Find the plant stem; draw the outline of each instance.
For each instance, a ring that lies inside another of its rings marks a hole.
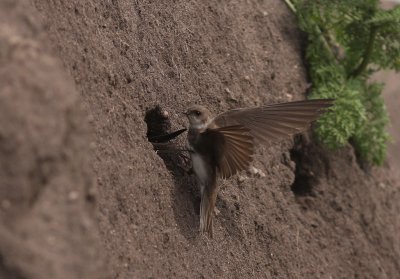
[[[355,78],[362,74],[366,69],[369,63],[372,54],[374,42],[377,34],[378,28],[377,26],[371,26],[370,31],[368,43],[364,53],[362,62],[360,64],[348,77],[349,78]]]
[[[334,54],[332,50],[332,48],[327,39],[324,33],[318,25],[316,25],[315,29],[315,33],[316,33],[327,51],[327,53],[330,57],[334,63],[338,63],[338,59],[337,58]],[[287,5],[294,14],[298,17],[302,15],[297,14],[297,11],[295,6],[291,0],[284,0]]]
[[[287,5],[291,10],[295,15],[297,12],[295,7],[293,3],[289,0],[284,0]]]

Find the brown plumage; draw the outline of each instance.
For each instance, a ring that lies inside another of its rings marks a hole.
[[[228,178],[240,171],[248,168],[254,153],[254,144],[259,143],[267,145],[303,131],[333,104],[333,99],[319,99],[275,104],[252,108],[236,109],[225,112],[213,118],[208,110],[201,106],[193,106],[186,113],[190,123],[188,135],[188,146],[193,164],[193,168],[200,186],[201,194],[200,219],[200,232],[212,235],[212,226],[213,212],[217,195],[217,177]]]

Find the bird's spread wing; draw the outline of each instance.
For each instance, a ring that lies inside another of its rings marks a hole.
[[[301,132],[307,128],[311,122],[317,119],[329,107],[333,104],[333,99],[322,99],[318,100],[309,100],[275,104],[254,108],[238,109],[230,110],[215,117],[209,126],[222,128],[226,127],[239,125],[249,130],[250,135],[261,143],[266,144],[286,138],[296,133]]]
[[[250,130],[241,125],[237,125],[231,126],[213,129],[207,129],[204,133],[205,138],[212,140],[214,162],[217,167],[218,175],[222,178],[227,178],[242,170],[247,169],[254,153],[254,147],[253,138],[250,134]]]

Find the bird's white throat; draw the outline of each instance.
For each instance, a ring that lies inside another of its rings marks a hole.
[[[209,178],[209,174],[207,172],[206,163],[200,154],[197,153],[192,151],[191,156],[193,167],[193,169],[195,173],[198,178],[202,188],[203,187],[207,182]]]
[[[191,124],[191,128],[195,130],[203,130],[207,128],[209,126],[213,119],[211,117],[208,121],[201,123],[195,123]]]

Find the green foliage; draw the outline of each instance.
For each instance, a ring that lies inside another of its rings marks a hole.
[[[350,138],[357,133],[365,120],[366,114],[365,108],[361,100],[359,89],[359,85],[353,81],[344,81],[341,88],[335,88],[335,92],[331,90],[334,89],[324,85],[314,89],[312,93],[312,98],[335,98],[336,100],[331,113],[323,115],[319,122],[316,132],[320,141],[329,147],[334,149],[342,146],[347,143]]]
[[[385,129],[386,125],[390,122],[383,99],[381,96],[381,91],[384,84],[372,84],[364,88],[365,93],[361,95],[363,104],[366,109],[366,117],[363,122],[353,137],[353,143],[356,148],[363,156],[366,160],[377,165],[382,165],[383,161],[385,157],[387,148],[386,144],[389,139],[389,135]]]
[[[386,145],[389,138],[385,128],[389,121],[388,115],[381,94],[383,86],[379,84],[368,84],[369,77],[379,69],[389,69],[400,70],[400,7],[392,10],[382,10],[378,5],[378,0],[301,0],[293,1],[285,0],[297,15],[300,27],[308,36],[308,44],[306,54],[306,58],[309,65],[309,72],[313,85],[310,98],[336,98],[335,104],[331,112],[326,114],[320,119],[316,132],[319,140],[331,148],[337,148],[351,142],[360,156],[369,162],[379,165],[383,163],[386,153]]]

